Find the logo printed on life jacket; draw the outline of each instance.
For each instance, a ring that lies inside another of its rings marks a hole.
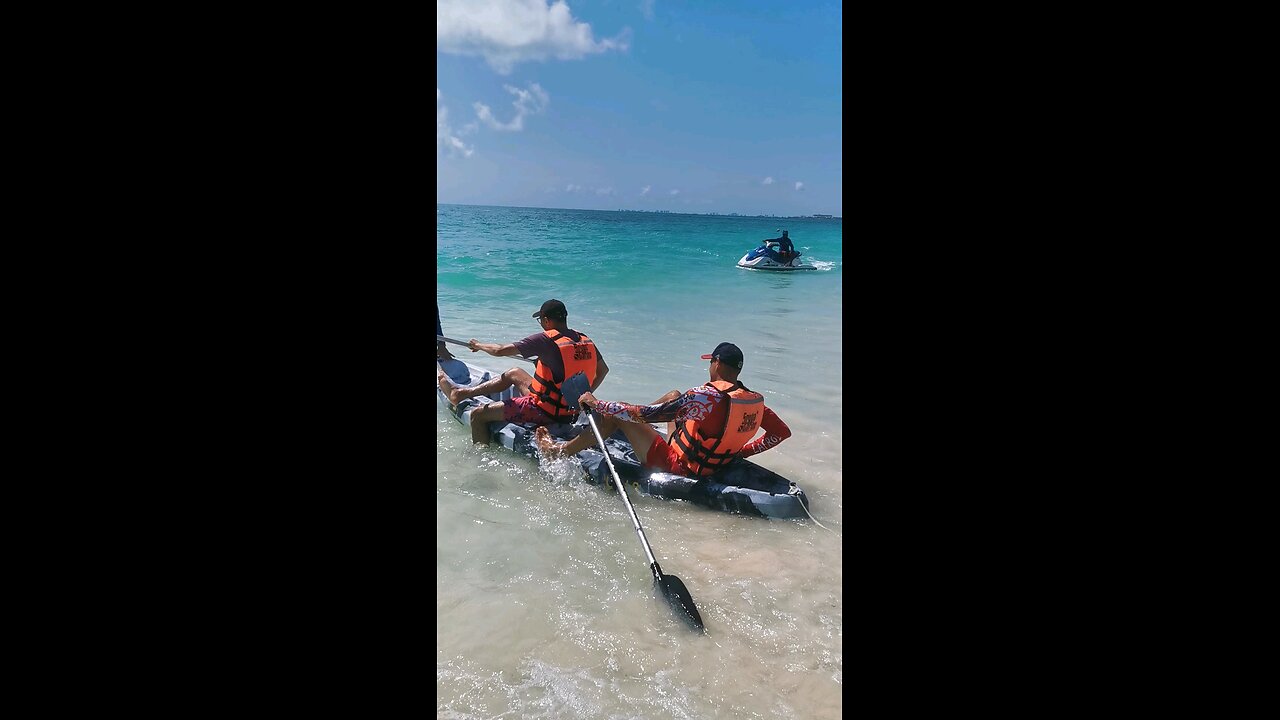
[[[592,355],[590,346],[584,345],[575,346],[574,351],[574,360],[584,360],[591,359],[595,356]]]
[[[752,413],[750,414],[745,414],[743,418],[742,423],[737,430],[739,432],[744,432],[753,429],[757,426],[756,419],[759,413]]]

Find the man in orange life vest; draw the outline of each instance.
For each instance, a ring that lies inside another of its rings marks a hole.
[[[472,387],[456,388],[446,374],[438,370],[437,378],[440,389],[454,406],[470,397],[500,392],[514,385],[520,394],[508,401],[491,403],[472,411],[470,421],[474,443],[489,444],[488,423],[501,419],[507,422],[532,423],[543,426],[557,422],[571,422],[577,411],[570,411],[561,396],[560,383],[580,371],[585,373],[591,389],[597,389],[610,370],[593,343],[587,336],[567,327],[567,310],[561,301],[552,299],[543,303],[539,311],[532,314],[544,330],[510,344],[482,343],[473,338],[467,345],[474,352],[482,350],[494,356],[538,357],[533,376],[522,369],[512,367],[499,377]]]
[[[608,437],[620,427],[647,468],[695,478],[711,475],[737,457],[746,457],[765,451],[791,436],[791,430],[775,413],[764,405],[763,396],[747,388],[737,379],[743,364],[743,352],[735,345],[725,342],[718,345],[712,353],[700,357],[710,360],[710,383],[680,393],[674,389],[648,406],[599,401],[589,392],[581,395],[580,402],[603,417],[598,423],[601,436]],[[587,431],[565,444],[556,443],[542,427],[535,430],[535,441],[544,456],[553,458],[573,454],[596,444],[595,434]],[[668,421],[669,443],[648,423]],[[766,435],[752,439],[761,428]]]

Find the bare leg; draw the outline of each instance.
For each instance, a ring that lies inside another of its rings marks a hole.
[[[483,445],[490,444],[489,422],[500,421],[503,417],[504,403],[496,402],[487,404],[480,408],[473,410],[470,415],[470,424],[473,442]]]
[[[657,431],[650,425],[646,423],[636,423],[622,422],[621,428],[636,454],[639,461],[644,464],[649,450],[654,440],[659,437]]]
[[[680,391],[673,389],[655,400],[652,404],[657,405],[665,403],[675,399],[682,394]]]
[[[656,433],[647,423],[635,423],[617,420],[611,417],[598,417],[596,423],[602,437],[607,438],[621,427],[642,461]],[[564,455],[574,455],[584,449],[598,445],[594,433],[584,432],[575,438],[563,444],[559,444],[551,438],[548,431],[542,426],[535,430],[535,443],[544,456],[555,458]],[[651,405],[659,405],[675,399],[683,393],[677,390],[671,390],[654,401]],[[638,445],[632,439],[631,429],[642,428],[649,431],[641,440],[644,444]],[[668,436],[674,432],[674,421],[668,424]]]
[[[643,462],[654,439],[660,436],[648,423],[635,423],[615,420],[610,417],[596,421],[601,437],[607,438],[620,428],[637,454],[638,459]],[[558,443],[552,439],[545,427],[540,427],[535,430],[535,443],[544,456],[552,459],[564,456],[571,456],[589,447],[598,448],[598,442],[594,432],[584,432],[572,440],[562,444]]]
[[[597,445],[594,433],[589,431],[583,432],[573,439],[562,444],[553,440],[545,426],[541,426],[535,429],[535,443],[544,456],[551,458],[574,455],[582,450]],[[596,416],[596,424],[599,429],[601,436],[607,438],[617,430],[621,422],[610,417],[602,417]]]
[[[675,399],[682,394],[680,391],[673,389],[650,404],[657,405],[665,403]],[[667,436],[668,438],[672,437],[675,431],[675,421],[667,422]]]
[[[500,376],[475,386],[463,387],[456,387],[444,372],[438,371],[438,383],[441,390],[449,399],[450,404],[455,406],[462,400],[481,395],[496,394],[514,385],[521,396],[529,393],[529,388],[532,378],[527,372],[519,368],[511,368]]]

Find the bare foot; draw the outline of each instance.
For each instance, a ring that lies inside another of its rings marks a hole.
[[[549,432],[545,426],[538,426],[534,432],[534,442],[543,456],[548,459],[558,459],[563,457],[562,443],[558,443],[551,438]]]
[[[457,396],[459,391],[448,376],[442,371],[437,371],[437,379],[439,388],[444,393],[450,404],[456,407],[458,400]]]

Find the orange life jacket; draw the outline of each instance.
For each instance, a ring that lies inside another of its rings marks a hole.
[[[536,405],[545,412],[558,420],[570,420],[576,412],[569,410],[564,400],[560,386],[565,378],[571,377],[580,371],[585,372],[589,385],[594,385],[597,365],[597,352],[594,343],[584,334],[579,333],[580,339],[576,344],[567,336],[552,328],[543,332],[556,343],[564,366],[564,376],[557,382],[550,368],[539,357],[530,387],[530,394],[536,398]],[[571,398],[574,402],[578,398]]]
[[[672,441],[672,447],[683,464],[695,475],[701,477],[710,475],[727,465],[753,437],[760,426],[764,405],[763,396],[746,388],[740,383],[732,383],[725,381],[713,381],[706,384],[728,395],[729,405],[725,424],[719,433],[712,435],[707,428],[701,427],[699,421],[687,420],[676,429]]]

